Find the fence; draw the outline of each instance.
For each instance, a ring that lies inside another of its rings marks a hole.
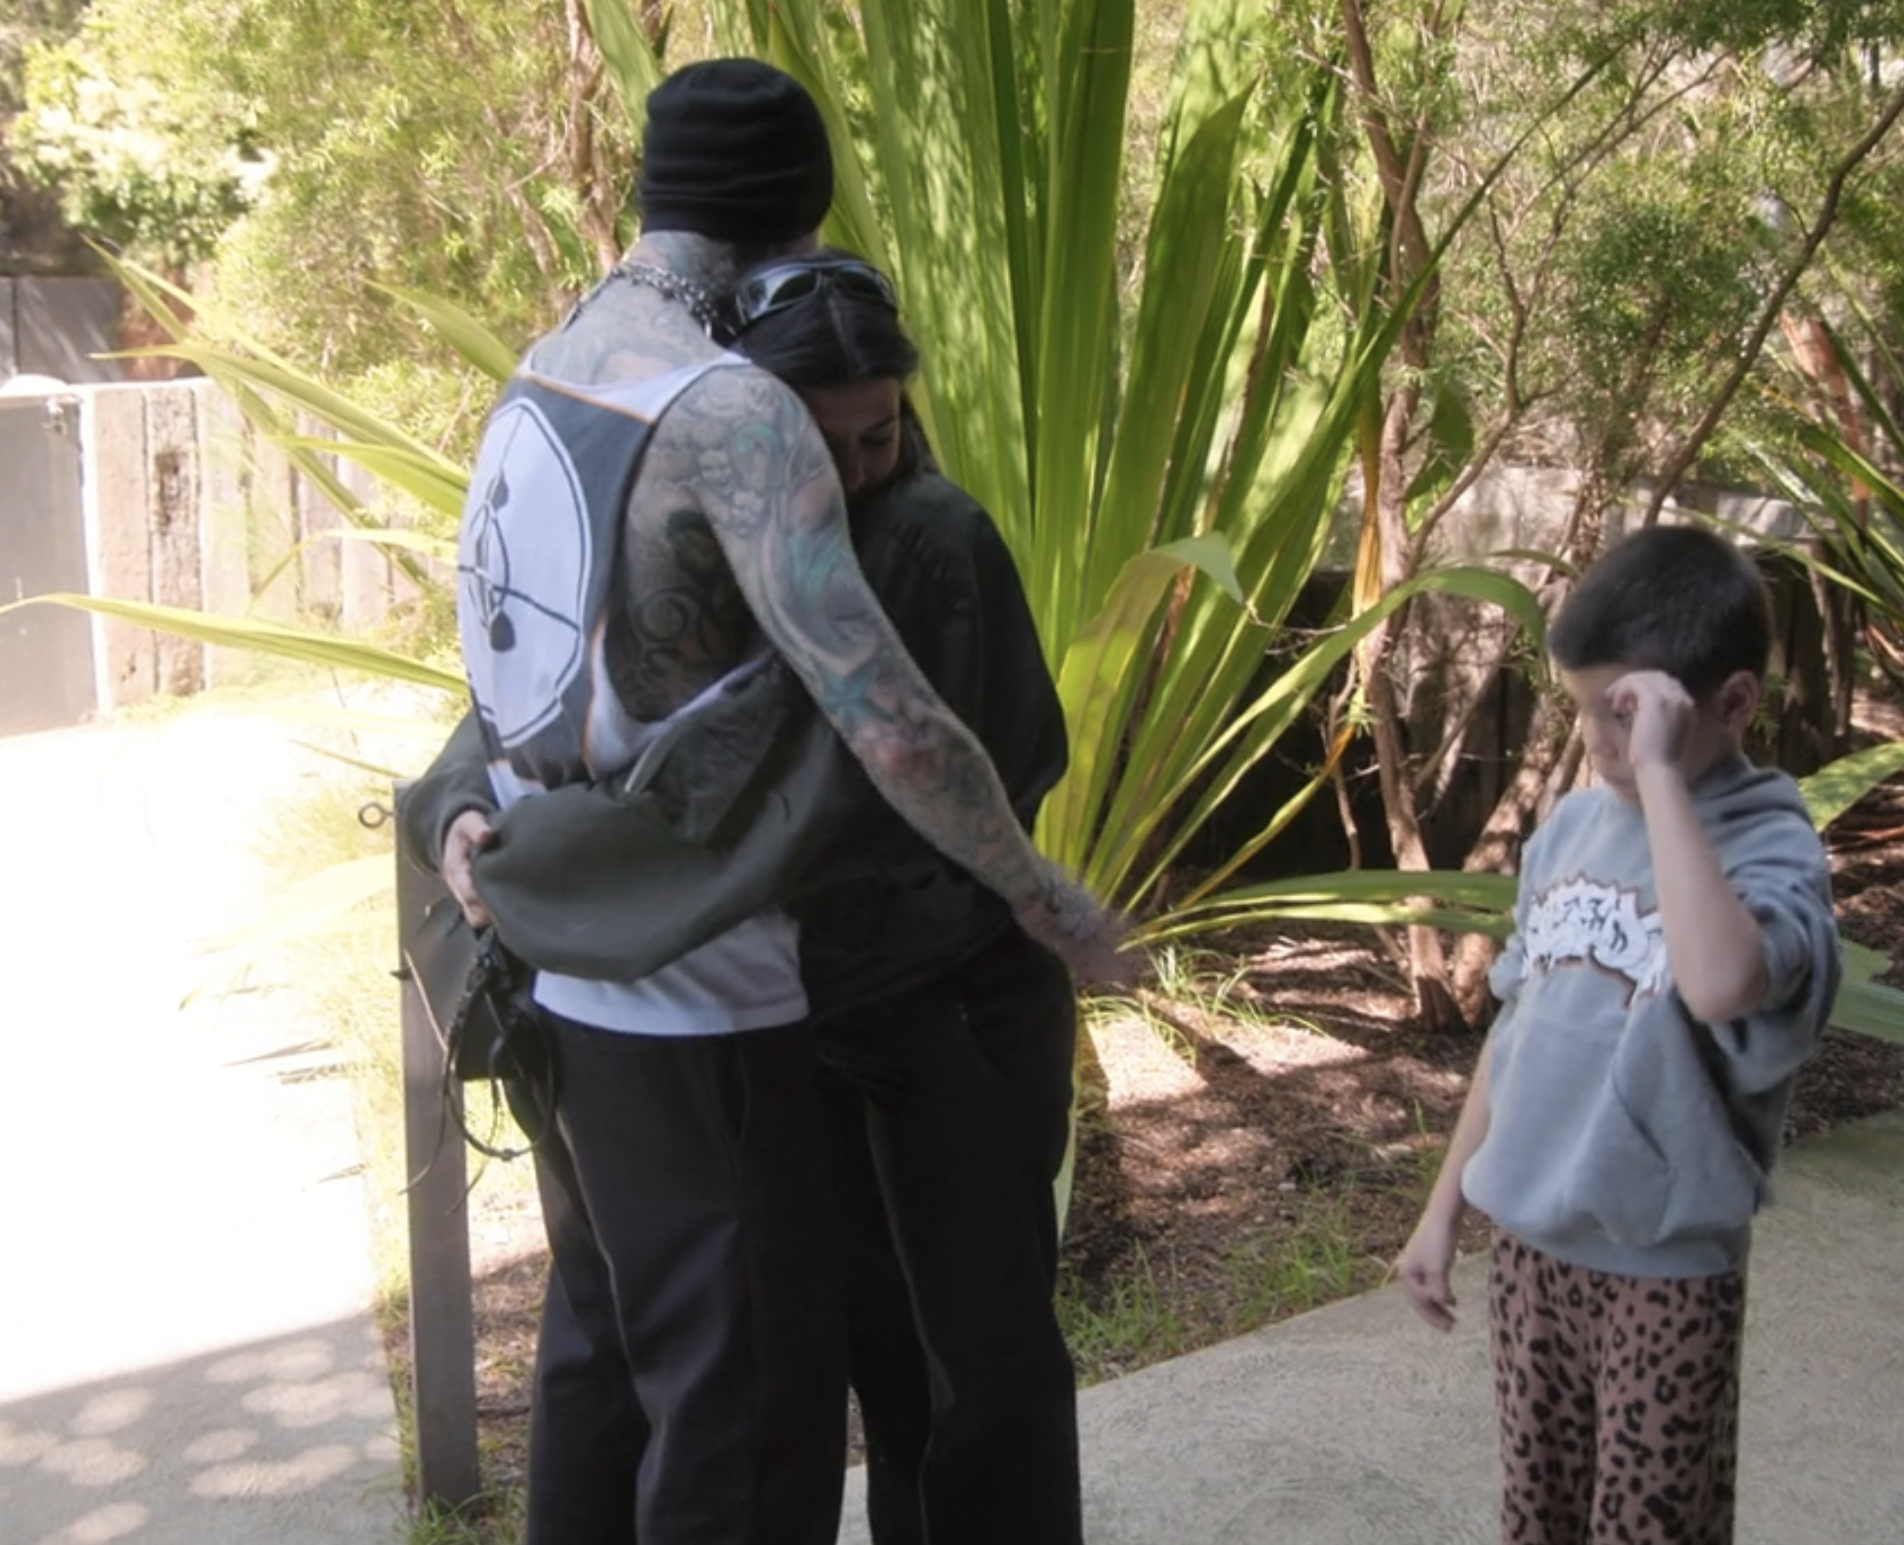
[[[6,601],[59,590],[288,622],[331,624],[355,635],[378,630],[417,599],[415,589],[379,548],[333,539],[348,522],[332,503],[207,380],[84,385],[0,398],[0,581]],[[246,666],[241,657],[113,618],[57,616],[54,608],[27,608],[0,619],[0,734],[77,723],[159,694],[187,694],[232,677]],[[333,470],[353,493],[368,493],[372,479],[345,462]]]

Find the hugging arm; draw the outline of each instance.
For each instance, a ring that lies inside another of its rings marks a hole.
[[[726,369],[712,372],[673,405],[644,468],[677,486],[705,514],[751,612],[885,798],[926,840],[1007,900],[1025,931],[1062,955],[1087,979],[1117,979],[1130,969],[1115,953],[1121,924],[1033,849],[984,750],[915,667],[860,571],[851,546],[844,503],[824,442],[793,392],[761,371]]]

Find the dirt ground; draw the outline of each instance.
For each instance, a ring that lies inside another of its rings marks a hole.
[[[1411,1023],[1402,979],[1366,933],[1310,929],[1257,939],[1221,958],[1228,980],[1219,997],[1145,998],[1149,1022],[1134,1013],[1102,1024],[1094,1036],[1108,1099],[1082,1126],[1065,1252],[1062,1305],[1084,1382],[1113,1376],[1379,1283],[1406,1239],[1464,1095],[1482,1038],[1424,1034]],[[519,1204],[497,1211],[478,1188],[472,1230],[478,1257],[479,1394],[488,1484],[506,1492],[521,1478],[530,1367],[542,1276],[534,1217]],[[1904,777],[1865,798],[1828,832],[1844,934],[1904,962]],[[1786,1133],[1792,1141],[1904,1103],[1904,1047],[1833,1031],[1800,1079]],[[1904,734],[1903,716],[1878,728],[1892,739]],[[400,1357],[404,1327],[397,1324],[391,1342]],[[1225,1013],[1225,1004],[1255,1005],[1253,1012]],[[1904,987],[1904,964],[1885,979]]]

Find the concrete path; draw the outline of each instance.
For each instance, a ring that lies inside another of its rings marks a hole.
[[[388,1373],[372,1318],[366,1212],[345,1083],[308,1046],[321,1032],[269,987],[182,1003],[204,974],[203,942],[252,918],[268,895],[247,846],[274,801],[320,770],[279,725],[257,717],[192,715],[157,726],[83,729],[1,740],[0,956],[7,964],[0,1042],[6,1101],[3,1253],[0,1257],[0,1545],[383,1545],[400,1538],[404,1511]]]
[[[267,719],[194,715],[159,727],[94,729],[0,741],[0,799],[10,819],[0,862],[0,952],[9,989],[0,1028],[7,1102],[0,1270],[0,1545],[393,1545],[405,1523],[387,1371],[372,1321],[365,1211],[344,1085],[308,1049],[317,1034],[284,995],[262,990],[183,1005],[204,940],[255,914],[267,893],[244,844],[275,798],[321,770]],[[1450,1338],[1435,1337],[1387,1289],[1086,1392],[1083,1398],[1087,1538],[1102,1545],[1492,1545],[1495,1468],[1478,1262],[1463,1266],[1464,1322]],[[1904,1524],[1904,1112],[1793,1150],[1760,1233],[1748,1330],[1740,1545],[1898,1545]],[[866,1541],[856,1474],[842,1545]]]
[[[1499,1538],[1482,1262],[1464,1262],[1456,1287],[1465,1311],[1457,1330],[1444,1339],[1420,1324],[1391,1287],[1086,1391],[1081,1401],[1089,1545],[1493,1545]],[[1893,1113],[1790,1150],[1780,1176],[1778,1202],[1760,1221],[1748,1310],[1738,1545],[1898,1545],[1904,1535],[1904,1241],[1904,1113]],[[863,1545],[860,1476],[854,1476],[842,1545]]]

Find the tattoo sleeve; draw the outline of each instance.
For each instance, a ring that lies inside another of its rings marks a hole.
[[[672,406],[648,462],[660,451],[668,475],[693,488],[754,618],[810,691],[885,798],[930,842],[1016,906],[1055,899],[1060,886],[1056,869],[1031,849],[985,751],[918,671],[860,572],[851,546],[842,495],[824,441],[793,392],[764,372],[734,368],[713,371]]]

